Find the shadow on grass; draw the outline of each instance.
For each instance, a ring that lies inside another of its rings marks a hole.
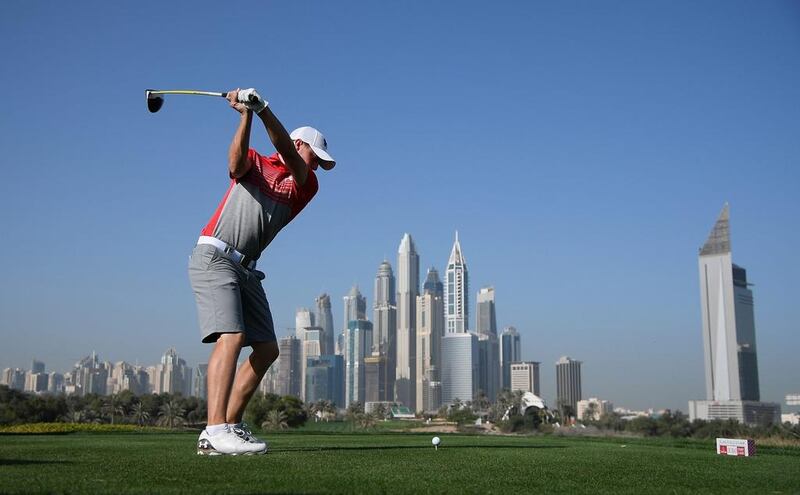
[[[39,460],[26,459],[0,459],[0,466],[9,466],[32,465],[61,464],[72,464],[72,461]]]
[[[311,452],[328,451],[352,451],[383,450],[422,449],[431,449],[431,446],[414,446],[410,445],[396,446],[335,446],[327,447],[323,446],[317,447],[311,447],[289,448],[271,449],[272,452],[300,452],[307,451]],[[488,449],[561,449],[568,448],[567,446],[555,445],[450,445],[440,447],[447,450],[456,449],[479,449],[483,450]]]

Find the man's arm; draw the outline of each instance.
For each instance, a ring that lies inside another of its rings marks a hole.
[[[249,147],[249,142],[252,119],[252,112],[247,109],[243,104],[237,101],[238,90],[228,92],[227,98],[230,102],[230,106],[239,112],[241,116],[240,122],[232,141],[229,150],[229,164],[228,162],[230,176],[234,178],[239,178],[245,175],[249,170],[252,165],[247,158]]]
[[[298,153],[294,143],[291,139],[288,132],[277,118],[271,111],[269,107],[265,107],[258,115],[262,121],[267,131],[269,138],[282,158],[284,162],[289,169],[296,183],[301,186],[305,183],[308,173],[308,166],[303,159]]]

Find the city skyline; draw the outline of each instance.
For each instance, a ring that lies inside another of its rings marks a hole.
[[[0,367],[28,367],[33,357],[65,370],[93,349],[109,360],[153,362],[170,346],[192,365],[207,361],[210,347],[199,342],[195,302],[187,280],[186,259],[230,181],[225,161],[238,116],[221,98],[174,97],[157,115],[146,112],[144,88],[258,89],[288,130],[310,124],[324,132],[337,168],[318,174],[320,192],[258,259],[279,338],[294,326],[296,307],[313,308],[319,294],[329,293],[336,338],[343,328],[342,298],[357,284],[372,306],[374,272],[384,258],[394,263],[399,240],[406,231],[413,236],[421,267],[435,266],[443,280],[454,233],[457,229],[470,267],[470,302],[476,301],[477,287],[496,287],[498,329],[515,325],[522,337],[521,359],[541,362],[541,389],[549,404],[555,396],[553,361],[566,354],[584,361],[583,394],[640,409],[666,407],[685,410],[687,399],[706,397],[696,254],[722,204],[731,204],[736,259],[755,288],[760,400],[774,402],[797,390],[800,309],[798,298],[800,232],[793,228],[800,213],[800,120],[800,45],[797,2],[713,1],[701,3],[620,2],[614,5],[516,2],[513,7],[465,2],[457,10],[446,4],[318,4],[301,38],[286,23],[273,23],[269,39],[257,30],[241,30],[241,14],[230,11],[210,13],[173,3],[159,6],[160,15],[114,3],[82,4],[2,3],[0,38],[7,46],[26,45],[8,53],[0,82],[24,95],[93,91],[99,104],[60,98],[57,110],[68,122],[41,117],[54,111],[52,98],[8,98],[0,122],[0,199],[5,236],[14,246],[0,285]],[[269,3],[258,13],[269,20],[296,16],[293,4]],[[249,143],[262,154],[275,151],[257,121]],[[297,61],[297,53],[319,53],[313,68]],[[253,47],[265,62],[255,63],[242,46]],[[474,304],[467,324],[475,326]]]

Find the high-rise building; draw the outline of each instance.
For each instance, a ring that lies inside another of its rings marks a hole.
[[[469,310],[469,296],[468,271],[465,258],[462,253],[457,231],[455,241],[451,252],[446,271],[446,280],[444,285],[446,334],[468,332]]]
[[[363,403],[365,398],[365,385],[364,358],[371,354],[373,335],[373,324],[366,320],[352,320],[348,325],[345,336],[345,352],[344,356],[345,362],[345,407],[356,401]]]
[[[393,399],[396,371],[397,345],[397,315],[395,278],[391,266],[388,261],[383,261],[380,265],[375,280],[374,325],[372,337],[372,352],[365,355],[379,355],[385,357],[385,365],[388,369],[386,376],[388,383],[388,389]]]
[[[279,339],[278,343],[279,349],[279,356],[273,366],[277,368],[277,379],[275,385],[275,393],[282,396],[289,395],[301,398],[301,384],[304,378],[301,374],[301,362],[302,355],[301,342],[294,334],[286,337]]]
[[[192,395],[203,400],[207,400],[208,396],[207,389],[208,391],[207,380],[208,364],[202,363],[203,364],[198,364],[195,370],[195,376],[193,382],[193,391]]]
[[[137,395],[149,393],[148,382],[146,373],[141,373],[141,367],[132,365],[126,362],[122,361],[114,364],[110,370],[110,375],[107,381],[107,391],[111,394],[115,394],[125,390],[128,390]]]
[[[343,356],[339,355],[322,355],[318,357],[309,359],[306,370],[306,404],[312,404],[320,400],[328,400],[334,403],[337,407],[342,408],[344,405],[344,386],[345,382],[344,373],[344,365]]]
[[[457,398],[463,402],[470,401],[474,399],[478,381],[478,336],[470,332],[458,332],[456,333],[446,333],[441,340],[442,368],[442,382],[441,397],[443,405],[451,405]]]
[[[362,296],[356,284],[351,289],[347,296],[343,297],[344,311],[344,318],[342,331],[337,342],[338,346],[337,353],[344,355],[345,351],[344,336],[349,326],[349,321],[362,320],[366,320],[366,298]]]
[[[491,402],[495,401],[501,385],[501,373],[499,343],[497,335],[495,300],[495,292],[493,286],[480,289],[477,297],[476,326],[478,337],[479,370],[478,389],[484,392]]]
[[[328,294],[324,293],[316,298],[316,325],[322,330],[321,347],[321,354],[335,354],[334,337],[334,329],[330,298]]]
[[[495,300],[495,292],[493,287],[485,287],[480,289],[477,298],[477,323],[476,330],[479,335],[485,335],[490,334],[497,335]]]
[[[577,402],[582,399],[581,380],[581,368],[582,362],[574,360],[567,356],[563,356],[556,362],[557,392],[557,404],[559,408],[563,410],[565,406],[569,406],[571,415],[575,416],[577,409]]]
[[[306,328],[315,326],[315,314],[308,308],[303,307],[296,310],[295,323],[295,335],[300,341],[304,341],[304,333]]]
[[[699,254],[699,266],[706,388],[706,401],[691,401],[689,405],[690,417],[702,419],[737,419],[741,422],[767,424],[780,421],[780,405],[773,403],[760,403],[760,396],[754,316],[753,294],[748,285],[746,270],[732,262],[729,220],[729,207],[726,203]]]
[[[413,240],[409,234],[405,233],[398,248],[397,323],[396,380],[395,384],[397,401],[414,411],[418,410],[416,387],[417,382],[416,349],[416,299],[419,294],[419,259]]]
[[[502,389],[511,389],[511,363],[521,361],[521,351],[520,336],[515,327],[509,326],[504,329],[500,341],[500,364],[502,371],[502,377],[501,385]]]
[[[22,391],[25,387],[25,371],[18,368],[14,369],[10,368],[3,369],[2,380],[0,380],[0,384],[7,385],[9,388]]]
[[[25,378],[24,391],[32,393],[42,393],[47,391],[48,385],[48,375],[43,372],[35,373],[31,371],[25,372]]]
[[[162,357],[159,365],[156,365],[156,379],[154,393],[161,393],[180,394],[187,396],[191,394],[192,369],[186,365],[186,361],[179,357],[175,349],[170,347]]]
[[[73,393],[82,396],[93,393],[100,395],[107,395],[107,381],[110,369],[105,363],[101,363],[96,353],[94,351],[90,356],[86,356],[76,363],[68,377],[64,378],[69,382],[65,386],[66,393],[71,394]]]
[[[60,394],[64,393],[65,379],[63,374],[56,372],[50,372],[48,375],[48,394]]]
[[[416,320],[417,324],[416,339],[416,409],[427,412],[437,411],[441,404],[441,340],[444,333],[444,319],[443,286],[435,268],[429,268],[422,294],[416,298]]]
[[[34,359],[33,361],[32,359],[31,372],[34,373],[44,373],[45,371],[45,363]]]
[[[388,358],[384,355],[379,354],[375,354],[364,358],[365,393],[364,402],[389,402],[393,401],[394,391],[390,388]]]
[[[307,367],[309,362],[318,358],[322,353],[322,346],[323,330],[319,327],[314,326],[307,327],[304,333],[304,339],[302,343],[302,362],[301,371],[303,379],[301,390],[301,394],[304,399],[307,396],[306,391],[307,380],[306,382],[307,372]]]
[[[525,392],[530,392],[540,397],[540,381],[539,362],[531,362],[519,362],[511,363],[511,390],[515,391],[519,390]]]

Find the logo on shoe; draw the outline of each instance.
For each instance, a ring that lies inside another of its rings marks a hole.
[[[198,442],[198,448],[201,449],[211,449],[212,447],[210,443],[207,439],[203,439]]]

